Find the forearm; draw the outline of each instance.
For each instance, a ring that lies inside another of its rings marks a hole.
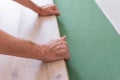
[[[43,47],[39,45],[39,46],[36,44],[30,41],[20,39],[10,35],[5,32],[1,30],[0,31],[0,53],[2,54],[15,56],[29,58],[39,59],[37,58],[42,59],[43,52],[42,48]]]
[[[29,8],[38,13],[38,12],[40,9],[40,7],[39,7],[30,0],[12,0],[15,1],[23,5],[24,6]]]

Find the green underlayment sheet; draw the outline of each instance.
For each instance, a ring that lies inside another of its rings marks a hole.
[[[112,25],[107,19],[98,6],[95,2],[94,0],[55,0],[56,4],[58,5],[59,9],[61,12],[61,16],[58,17],[58,18],[60,29],[62,35],[66,35],[67,37],[67,42],[68,40],[71,55],[71,59],[67,64],[69,72],[70,80],[120,80],[120,36],[115,30]]]

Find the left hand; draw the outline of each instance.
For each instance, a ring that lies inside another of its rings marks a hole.
[[[37,11],[38,15],[43,16],[50,16],[54,15],[59,16],[60,14],[59,10],[57,9],[56,5],[53,5],[51,6],[39,7],[39,10]]]

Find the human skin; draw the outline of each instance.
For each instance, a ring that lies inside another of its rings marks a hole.
[[[31,42],[31,41],[20,39],[16,37],[12,36],[1,30],[0,31],[0,53],[2,54],[14,56],[28,58],[34,59],[41,60],[45,62],[50,62],[64,59],[67,60],[68,60],[70,56],[69,54],[68,47],[66,41],[66,37],[63,37],[59,39],[53,40],[47,43],[42,45]]]
[[[44,16],[49,16],[54,15],[59,16],[60,14],[59,10],[57,9],[56,5],[52,5],[48,6],[40,7],[35,4],[30,0],[12,0],[15,1],[21,4],[26,7],[30,8],[31,9],[37,13],[39,14],[37,15]]]
[[[54,61],[61,60],[63,59],[68,60],[70,57],[67,44],[66,41],[66,37],[58,38],[60,39],[53,40],[43,45],[37,44],[31,41],[21,39],[13,36],[1,30],[0,31],[0,54],[2,54],[14,56],[28,58],[30,58],[44,61],[45,62],[49,62]],[[49,16],[54,15],[58,16],[59,14],[59,12],[56,6],[54,5],[47,7],[39,7],[29,0],[12,0],[15,1],[21,4],[26,7],[30,8],[31,9],[37,13],[39,14],[37,15],[44,16]]]

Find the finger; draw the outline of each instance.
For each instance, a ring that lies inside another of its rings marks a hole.
[[[69,60],[70,58],[70,53],[68,48],[65,60]]]
[[[67,46],[67,42],[62,40],[61,38],[53,40],[52,40],[46,43],[46,45],[50,46],[50,48],[56,48],[54,47],[61,45],[59,46],[63,45]]]
[[[70,58],[71,57],[68,57],[64,58],[64,60],[69,60]]]
[[[61,14],[57,13],[49,13],[44,16],[59,16]]]
[[[65,59],[65,60],[69,60],[70,58],[70,54],[68,52],[68,54]]]
[[[65,41],[60,40],[58,41],[55,43],[53,43],[57,46],[59,46],[60,44],[60,46],[64,45],[67,46],[67,42]]]
[[[58,45],[56,46],[51,46],[48,48],[52,51],[59,51],[64,50],[68,52],[68,46],[64,45]]]
[[[67,46],[65,45],[60,45],[55,47],[57,48],[55,49],[60,50],[67,50]]]
[[[66,56],[65,53],[66,55],[66,50],[60,50],[55,52],[57,53],[54,55],[64,57]]]
[[[66,51],[64,53],[63,51],[64,57],[65,60],[69,60],[70,59],[70,55],[68,50],[64,50]]]
[[[69,60],[70,58],[69,52],[68,54],[66,51],[66,53],[63,51],[61,51],[57,53],[56,56],[57,57],[65,60]]]
[[[56,42],[52,42],[54,43],[50,44],[50,49],[58,48],[58,46],[66,46],[66,43],[62,41],[58,41]]]
[[[54,10],[58,10],[57,6],[51,6],[51,9]]]
[[[61,37],[61,41],[62,40],[66,41],[66,36],[62,36],[64,37]]]
[[[59,16],[60,15],[59,11],[51,10],[49,11],[49,15],[54,15]]]
[[[50,62],[54,61],[63,60],[64,59],[65,60],[69,60],[70,56],[65,54],[68,54],[63,52],[65,51],[60,51],[55,53],[57,53],[58,54],[53,54],[55,55],[47,60],[44,60],[44,62]]]

